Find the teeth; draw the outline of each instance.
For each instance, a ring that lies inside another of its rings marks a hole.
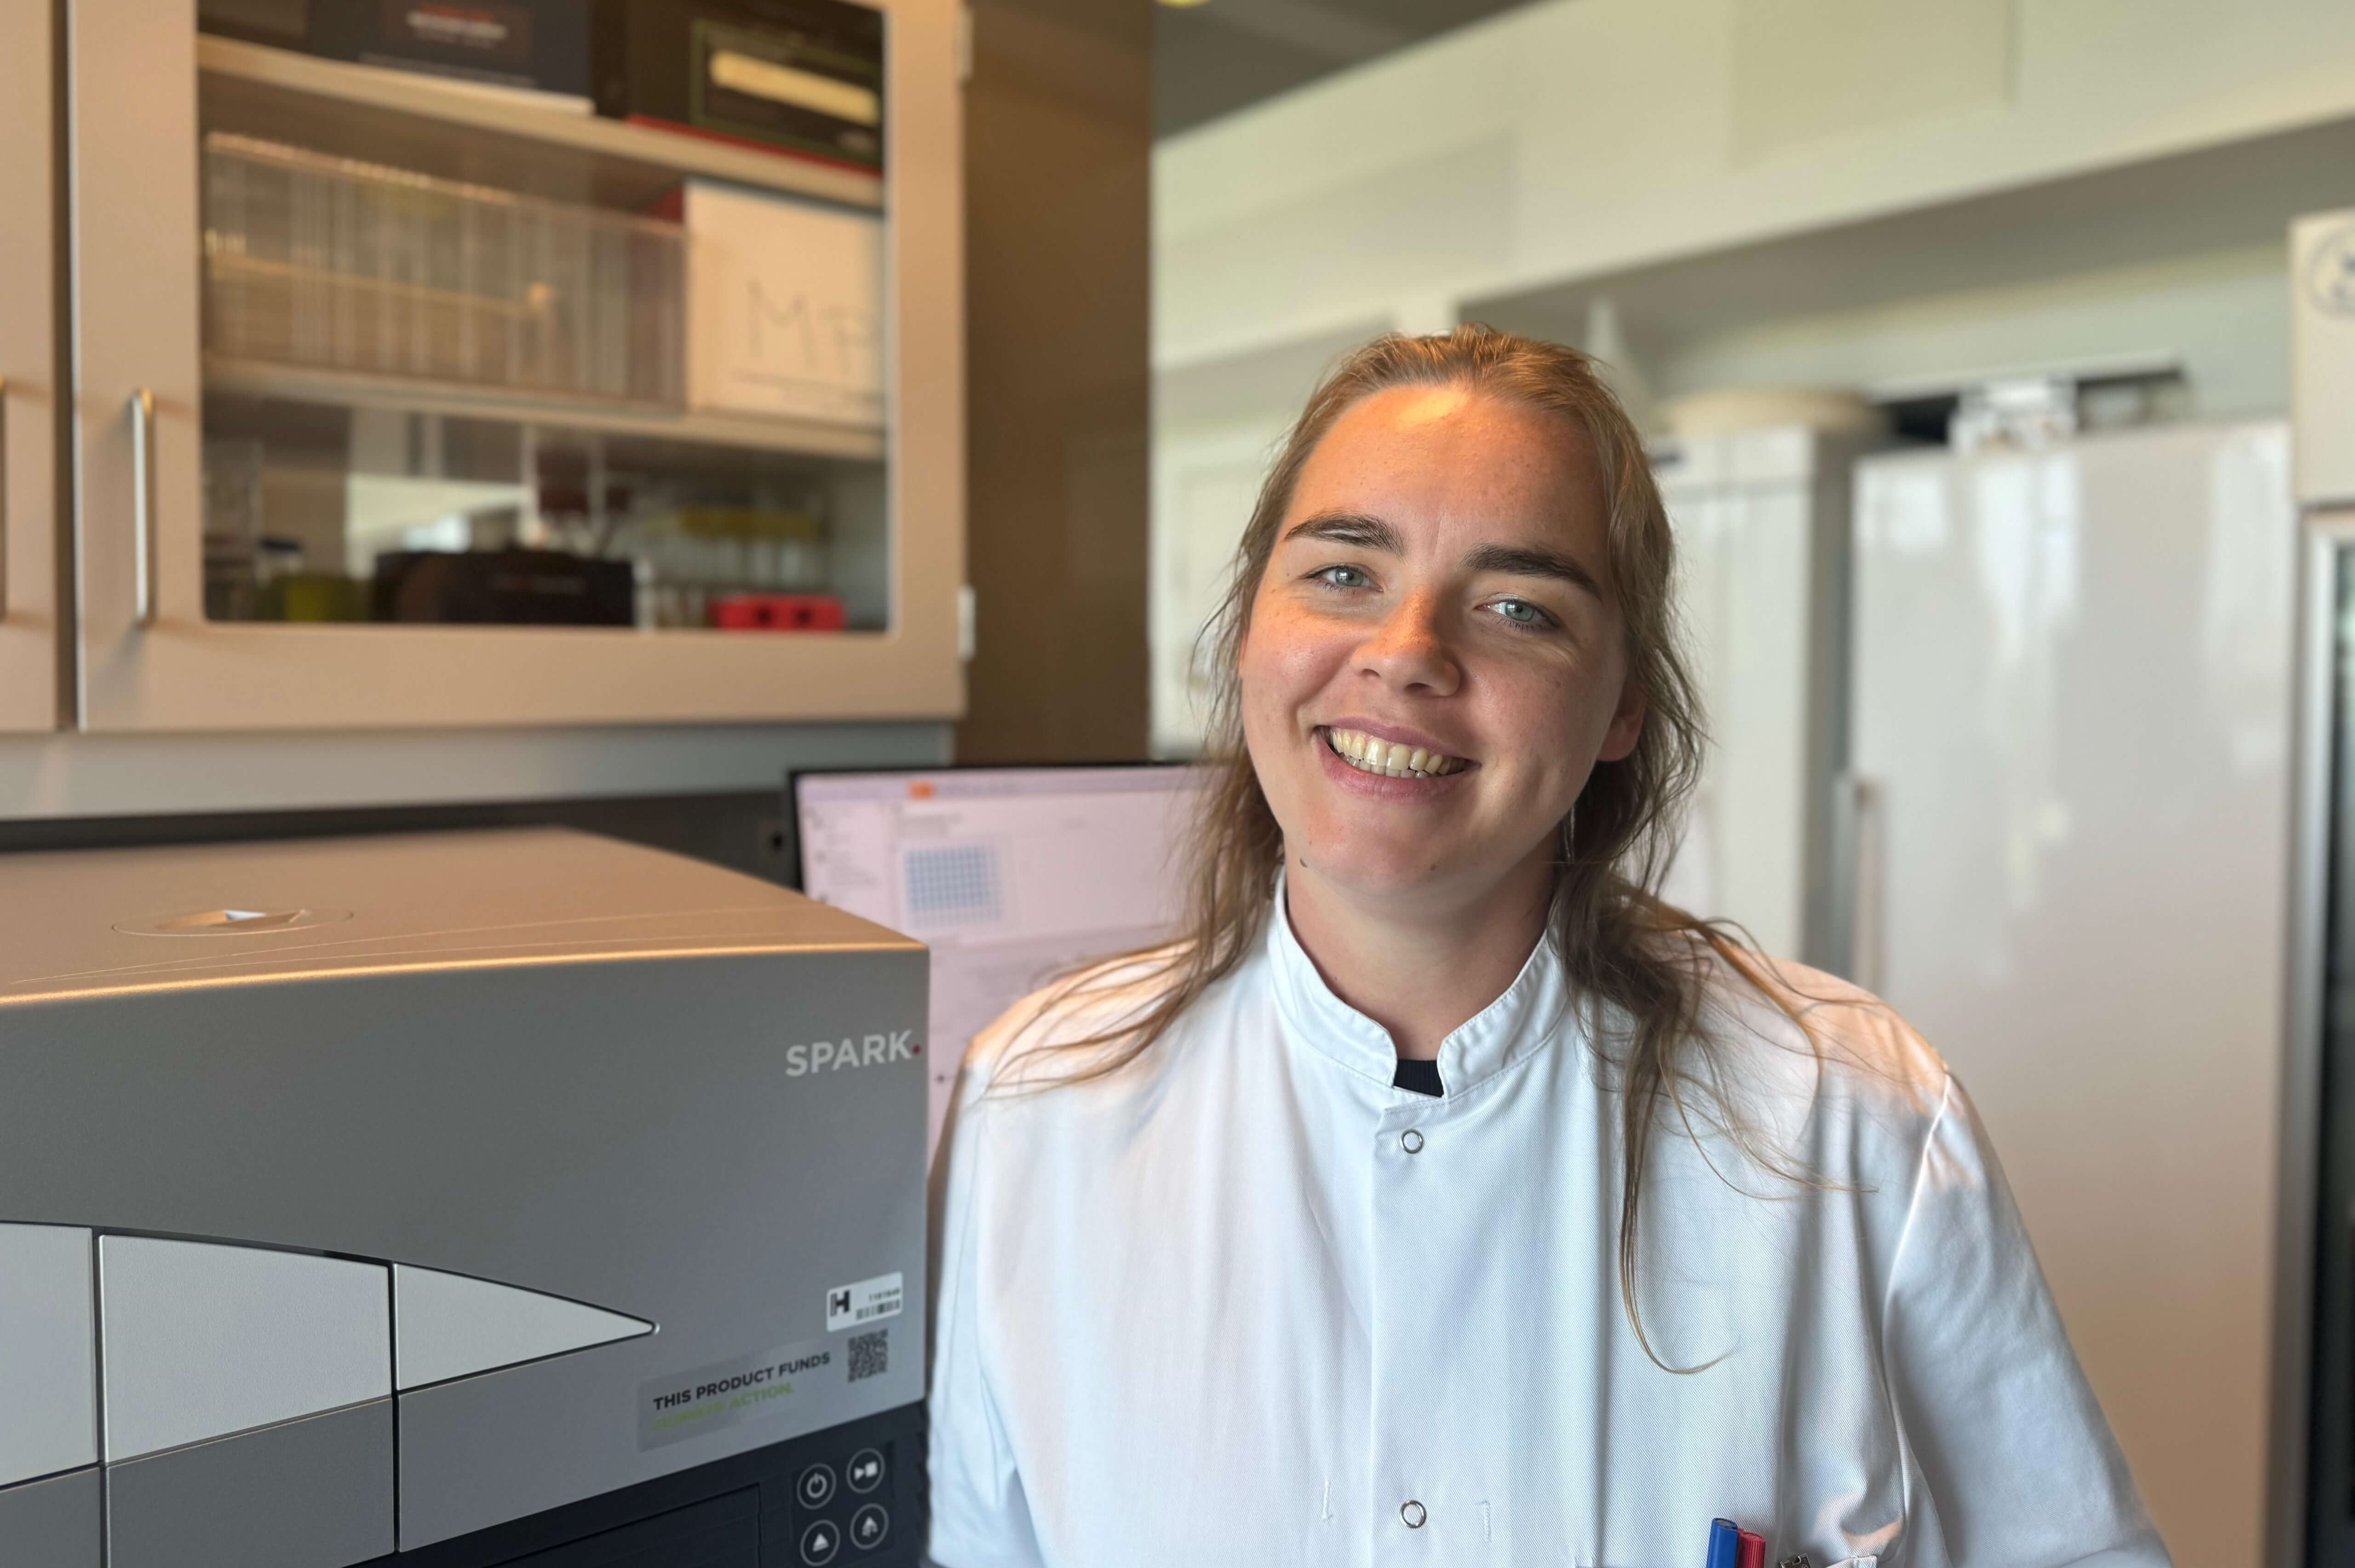
[[[1359,769],[1388,777],[1433,778],[1454,774],[1467,766],[1466,759],[1433,750],[1385,742],[1362,732],[1336,728],[1326,731],[1328,747]]]

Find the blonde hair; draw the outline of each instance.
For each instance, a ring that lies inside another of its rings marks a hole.
[[[1727,1087],[1727,1069],[1702,1022],[1714,956],[1806,1030],[1786,991],[1766,981],[1767,962],[1723,924],[1701,920],[1664,902],[1657,894],[1703,756],[1705,738],[1698,693],[1678,644],[1671,530],[1636,429],[1583,353],[1471,323],[1443,335],[1384,335],[1347,355],[1317,387],[1272,465],[1238,548],[1229,586],[1210,627],[1217,683],[1209,715],[1207,781],[1192,830],[1182,939],[1135,961],[1080,974],[1048,998],[1046,1006],[1115,974],[1124,991],[1150,996],[1103,1033],[1037,1046],[1062,1066],[1041,1080],[1050,1087],[1114,1073],[1148,1050],[1207,990],[1234,970],[1263,938],[1284,843],[1243,742],[1237,664],[1253,602],[1304,465],[1342,413],[1367,397],[1392,387],[1452,386],[1559,417],[1595,477],[1605,518],[1609,576],[1625,629],[1628,677],[1646,703],[1635,749],[1619,761],[1599,762],[1560,828],[1549,929],[1573,991],[1593,1016],[1596,1048],[1620,1097],[1624,1153],[1618,1247],[1622,1300],[1633,1329],[1652,1359],[1635,1283],[1644,1169],[1664,1108],[1692,1128],[1691,1091],[1702,1097],[1701,1116],[1768,1169],[1797,1179],[1784,1160],[1750,1136]]]

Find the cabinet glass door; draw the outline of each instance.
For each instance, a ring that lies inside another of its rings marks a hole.
[[[694,74],[674,107],[660,70],[637,100],[591,106],[589,40],[524,32],[453,66],[452,39],[406,35],[401,7],[326,24],[328,9],[200,4],[197,17],[131,0],[75,0],[76,161],[85,622],[80,709],[91,728],[952,715],[960,699],[954,638],[961,488],[953,18],[943,0],[806,0],[805,30],[687,35],[663,69]],[[813,124],[842,131],[844,156],[811,156]]]
[[[59,630],[55,612],[55,431],[59,410],[54,331],[52,145],[51,11],[46,5],[0,6],[0,211],[11,216],[0,228],[0,731],[46,731],[55,727],[59,713],[56,671]]]

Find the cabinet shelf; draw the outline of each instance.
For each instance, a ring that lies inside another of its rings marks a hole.
[[[197,39],[205,128],[230,130],[440,176],[628,210],[641,210],[688,176],[710,178],[868,209],[883,206],[882,180],[877,175],[804,159],[564,110],[422,74],[350,64],[208,35]]]
[[[207,390],[263,398],[543,425],[663,440],[857,461],[882,461],[886,441],[879,430],[785,418],[680,410],[610,400],[506,391],[463,384],[362,375],[206,355],[203,365]]]

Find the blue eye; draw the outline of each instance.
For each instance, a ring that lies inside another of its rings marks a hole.
[[[1358,588],[1369,586],[1371,579],[1362,568],[1344,565],[1326,567],[1313,575],[1332,586],[1338,588]]]
[[[1528,601],[1508,599],[1497,601],[1494,607],[1502,617],[1517,625],[1538,626],[1545,624],[1550,618],[1545,610]]]

